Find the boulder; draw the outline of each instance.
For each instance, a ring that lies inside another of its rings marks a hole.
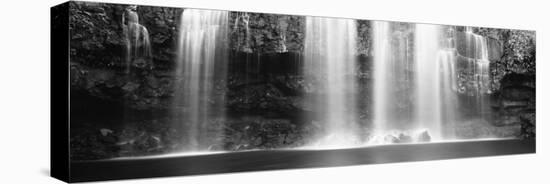
[[[413,140],[411,136],[404,133],[400,133],[398,138],[398,142],[396,143],[409,143],[413,142]]]
[[[418,142],[430,142],[431,140],[431,136],[429,135],[428,131],[423,131],[418,137]]]
[[[399,138],[392,135],[386,135],[384,138],[384,142],[387,143],[399,143]]]

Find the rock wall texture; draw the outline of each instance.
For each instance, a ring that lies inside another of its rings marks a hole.
[[[152,54],[152,67],[141,67],[136,64],[136,72],[131,75],[127,75],[122,72],[125,65],[125,45],[122,27],[122,18],[124,10],[129,5],[117,5],[97,3],[76,2],[71,4],[71,14],[70,19],[72,88],[87,91],[92,95],[103,98],[120,99],[120,97],[132,102],[136,108],[152,108],[163,107],[162,99],[171,96],[172,81],[170,76],[174,66],[175,58],[179,17],[183,9],[175,8],[141,6],[137,7],[140,23],[148,29],[151,40]],[[263,59],[258,65],[278,66],[277,62],[269,64],[265,58],[279,58],[281,65],[288,65],[299,66],[301,61],[305,28],[305,17],[299,16],[236,12],[230,12],[230,46],[235,56],[239,53],[250,53],[245,57],[234,57],[232,63],[237,66],[244,60],[258,60],[260,54]],[[494,92],[500,89],[500,81],[506,74],[519,73],[535,74],[535,53],[534,32],[525,31],[484,28],[476,28],[475,32],[487,38],[493,83],[492,87]],[[358,78],[367,82],[370,78],[371,60],[372,29],[369,21],[359,20],[357,23],[359,40],[357,50],[359,65]],[[394,23],[391,34],[396,38],[409,39],[412,44],[414,26],[406,23]],[[473,39],[462,32],[459,26],[457,33],[457,47],[459,55],[468,58],[475,58],[467,49],[464,43]],[[285,69],[292,72],[278,72],[291,77],[299,78],[296,67],[289,66]],[[295,53],[293,58],[276,56],[285,53]],[[237,78],[240,73],[229,73],[237,76],[229,78]],[[265,57],[269,55],[274,57]]]
[[[165,100],[172,96],[173,81],[171,76],[175,61],[179,16],[184,9],[162,7],[138,6],[139,23],[147,28],[151,39],[152,55],[152,68],[135,65],[136,71],[131,75],[124,74],[125,58],[125,45],[122,24],[123,11],[129,6],[98,3],[74,2],[71,6],[70,26],[71,40],[71,69],[72,89],[79,90],[104,99],[123,99],[137,109],[158,108],[166,108]],[[262,79],[286,77],[299,79],[299,69],[303,47],[303,41],[305,37],[305,17],[299,16],[237,12],[230,12],[230,46],[234,54],[232,62],[237,67],[243,61],[256,61],[260,67],[280,67],[279,72],[266,71],[254,74]],[[534,32],[527,31],[484,28],[475,28],[474,32],[487,38],[493,83],[492,92],[501,89],[500,82],[504,76],[512,73],[535,74],[535,53]],[[370,21],[357,20],[359,71],[357,77],[364,82],[370,81],[372,32]],[[391,36],[397,39],[408,39],[412,45],[414,25],[405,23],[393,23]],[[468,58],[475,58],[464,44],[468,41],[472,42],[472,37],[464,33],[464,28],[456,27],[457,50],[459,55]],[[275,85],[271,82],[266,82],[276,87],[280,91],[300,91],[300,89],[281,89],[285,85]],[[237,72],[229,73],[231,79],[239,78],[243,71],[233,70]],[[284,57],[285,53],[296,53],[291,57]],[[239,53],[248,53],[247,57],[239,57]],[[246,71],[250,76],[255,72]],[[236,89],[232,84],[228,84],[232,89]],[[290,86],[298,85],[284,84]]]

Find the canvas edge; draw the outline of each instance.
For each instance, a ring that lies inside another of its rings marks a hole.
[[[70,106],[69,97],[69,15],[69,7],[72,2],[70,1],[51,7],[50,10],[50,69],[50,128],[50,176],[65,182],[70,182],[70,164],[69,125],[70,117],[69,110]]]

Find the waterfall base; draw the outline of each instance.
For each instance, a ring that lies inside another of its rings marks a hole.
[[[419,144],[411,144],[391,145],[345,149],[321,150],[268,150],[193,156],[120,160],[75,162],[71,163],[73,182],[113,179],[141,178],[165,176],[173,176],[207,174],[235,172],[269,170],[295,168],[328,167],[351,165],[388,163],[410,161],[421,161],[443,159],[490,156],[512,154],[535,153],[535,140],[522,140],[512,139],[510,140],[491,140],[464,142],[454,142]]]

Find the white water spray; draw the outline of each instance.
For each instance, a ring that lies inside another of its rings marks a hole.
[[[179,33],[176,73],[177,81],[174,104],[176,109],[175,116],[179,117],[179,123],[183,124],[180,129],[185,132],[184,143],[189,151],[198,151],[206,149],[216,143],[204,142],[210,138],[212,131],[207,128],[214,126],[208,125],[218,116],[223,116],[223,110],[210,102],[215,101],[219,104],[224,104],[223,100],[213,100],[215,97],[214,90],[216,78],[225,77],[224,68],[226,56],[224,53],[227,48],[226,43],[228,31],[228,11],[222,11],[187,9],[182,12]]]
[[[149,35],[147,28],[139,23],[139,17],[137,13],[137,6],[129,6],[125,11],[122,17],[122,25],[124,37],[126,48],[126,73],[130,73],[131,65],[136,63],[138,61],[142,62],[139,64],[150,64],[150,60],[152,56],[151,46],[150,42]]]
[[[356,96],[354,93],[356,86],[356,82],[353,74],[355,70],[355,55],[357,34],[357,30],[355,20],[347,19],[324,18],[318,17],[306,17],[305,61],[304,74],[309,82],[317,82],[320,89],[317,94],[309,96],[310,101],[316,104],[315,107],[319,115],[315,118],[321,121],[325,132],[319,135],[319,146],[343,146],[356,144],[359,140],[357,133],[358,129],[356,119],[357,115],[356,108]]]

